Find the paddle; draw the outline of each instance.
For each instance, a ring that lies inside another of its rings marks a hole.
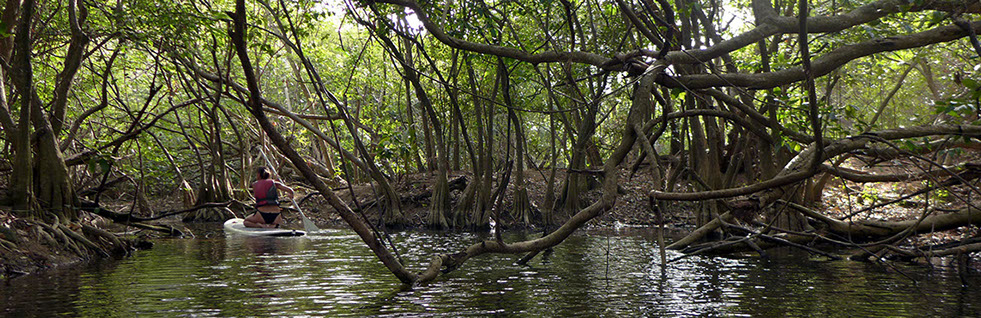
[[[310,232],[315,232],[319,230],[309,218],[307,218],[300,207],[291,196],[291,201],[296,209],[300,212],[304,229],[305,231]],[[278,175],[275,170],[265,153],[264,149],[261,149],[260,152],[269,169],[273,171],[277,175]]]
[[[305,231],[309,232],[307,233],[314,232],[319,231],[319,230],[309,218],[307,218],[300,207],[292,197],[291,196],[291,201],[296,209],[300,212],[302,219],[303,226]]]

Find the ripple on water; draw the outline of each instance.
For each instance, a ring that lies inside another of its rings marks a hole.
[[[606,236],[577,234],[561,245],[548,258],[537,257],[526,266],[515,265],[516,256],[488,255],[473,259],[461,268],[422,288],[403,288],[350,230],[329,229],[308,237],[294,238],[217,237],[209,239],[159,241],[155,248],[117,262],[104,262],[85,269],[68,269],[10,280],[0,291],[0,316],[62,316],[108,317],[149,316],[407,316],[740,316],[977,316],[981,311],[976,301],[981,294],[978,288],[960,288],[960,280],[949,271],[916,266],[883,267],[847,261],[827,261],[797,253],[774,253],[772,259],[703,257],[682,258],[663,269],[657,247],[648,234]],[[391,234],[411,270],[422,270],[433,253],[455,252],[487,236],[470,233],[442,233],[405,231]],[[981,279],[972,273],[970,286],[979,286]],[[669,260],[683,255],[668,251]]]

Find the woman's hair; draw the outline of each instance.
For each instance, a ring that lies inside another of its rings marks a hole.
[[[270,174],[265,166],[261,166],[256,169],[257,173],[260,179],[266,179],[270,178]]]

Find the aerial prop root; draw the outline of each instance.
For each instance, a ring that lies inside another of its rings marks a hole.
[[[56,216],[54,222],[50,224],[35,220],[25,220],[30,224],[36,225],[37,234],[52,248],[64,248],[79,256],[83,257],[88,256],[90,251],[106,257],[110,256],[107,251],[82,235],[74,231],[64,224],[59,224]]]

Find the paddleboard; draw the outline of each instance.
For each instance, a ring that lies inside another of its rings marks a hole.
[[[282,229],[274,228],[252,228],[246,227],[243,223],[244,219],[238,218],[228,219],[224,224],[224,230],[229,233],[258,236],[301,236],[306,234],[306,232],[301,230]]]

